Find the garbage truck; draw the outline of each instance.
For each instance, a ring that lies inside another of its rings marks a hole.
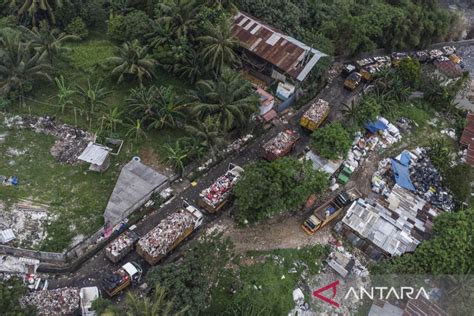
[[[137,263],[133,262],[128,262],[117,270],[107,275],[102,279],[101,286],[103,291],[110,297],[112,297],[116,295],[126,288],[133,284],[134,285],[138,283],[141,279],[143,271],[141,267]]]
[[[134,231],[130,229],[123,233],[107,246],[105,250],[105,254],[108,259],[114,263],[116,263],[122,259],[133,249],[134,245],[139,238],[139,237]]]
[[[233,164],[229,164],[228,170],[224,175],[220,177],[209,187],[200,192],[200,197],[198,202],[198,206],[201,207],[210,213],[214,213],[220,210],[230,199],[232,195],[232,190],[240,178],[242,173],[244,169],[238,166]]]
[[[310,131],[314,131],[322,124],[329,114],[330,108],[328,102],[322,99],[317,99],[312,102],[310,107],[302,116],[300,120],[300,125],[304,128]]]
[[[170,252],[174,249],[198,227],[202,224],[204,214],[195,207],[184,201],[183,207],[177,211],[171,214],[163,220],[154,228],[144,236],[138,240],[136,247],[136,252],[142,257],[151,265],[155,265]]]
[[[338,216],[345,206],[349,205],[353,201],[359,197],[360,197],[360,193],[355,189],[353,189],[347,192],[342,192],[336,196],[321,205],[315,209],[309,217],[303,222],[302,227],[304,231],[310,235],[313,235],[317,231],[325,226]]]
[[[264,153],[264,158],[268,161],[272,161],[277,159],[286,155],[291,151],[292,151],[297,142],[299,138],[299,134],[296,131],[288,129],[279,133],[273,138],[267,142],[263,145]]]

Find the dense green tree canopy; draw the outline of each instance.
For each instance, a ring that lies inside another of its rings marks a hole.
[[[311,162],[302,162],[296,159],[285,157],[274,161],[270,163],[262,161],[251,164],[246,167],[241,180],[237,184],[235,191],[235,195],[237,200],[239,221],[255,222],[270,217],[274,214],[299,207],[307,199],[310,194],[322,192],[328,185],[327,175],[325,173],[313,170]]]
[[[348,131],[339,123],[332,123],[324,127],[316,130],[312,135],[312,145],[314,149],[321,157],[332,160],[340,158],[345,157],[347,153],[351,146],[352,140]]]

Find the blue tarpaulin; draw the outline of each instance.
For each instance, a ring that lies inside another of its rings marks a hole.
[[[410,165],[411,157],[408,151],[403,151],[400,157],[400,163],[405,166],[409,166]]]
[[[406,189],[411,191],[415,191],[415,188],[411,181],[409,171],[409,167],[406,165],[401,164],[401,163],[394,159],[392,159],[392,169],[395,179],[396,183],[400,186]]]
[[[374,133],[378,132],[380,130],[384,130],[388,128],[388,127],[386,124],[379,120],[378,120],[374,122],[365,123],[365,127],[369,132]]]

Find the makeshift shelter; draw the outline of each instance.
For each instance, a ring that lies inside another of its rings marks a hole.
[[[91,142],[88,145],[80,155],[77,159],[91,164],[89,170],[99,172],[103,172],[107,170],[110,165],[110,155],[111,149],[105,146]]]
[[[106,223],[113,225],[118,223],[144,204],[151,197],[152,193],[161,191],[169,186],[169,181],[168,177],[159,173],[153,169],[143,164],[137,159],[133,159],[123,167],[104,213],[104,218]]]
[[[411,183],[409,167],[406,165],[401,164],[401,163],[394,159],[392,159],[392,169],[396,183],[400,186],[408,190],[415,192],[416,190],[412,182]]]
[[[373,122],[369,122],[365,124],[365,128],[371,133],[374,134],[382,130],[384,130],[388,129],[388,127],[385,123],[380,120],[377,120]]]
[[[313,169],[317,170],[321,170],[324,171],[330,175],[332,175],[338,170],[342,163],[342,160],[328,160],[321,157],[317,155],[313,152],[309,151],[305,154],[305,158],[311,161],[312,163]]]

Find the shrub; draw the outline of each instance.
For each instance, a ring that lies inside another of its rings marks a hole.
[[[108,35],[114,40],[121,42],[127,41],[131,41],[137,39],[141,41],[143,40],[144,34],[148,33],[150,29],[151,20],[145,12],[139,10],[135,10],[125,15],[118,15],[110,19],[108,23]]]
[[[88,31],[86,26],[84,22],[80,17],[75,17],[69,24],[65,29],[67,33],[78,36],[82,39],[86,38],[88,35]]]
[[[122,42],[126,41],[125,30],[126,29],[125,20],[124,16],[120,15],[117,15],[109,19],[108,23],[108,27],[107,34],[110,38],[117,41]]]

